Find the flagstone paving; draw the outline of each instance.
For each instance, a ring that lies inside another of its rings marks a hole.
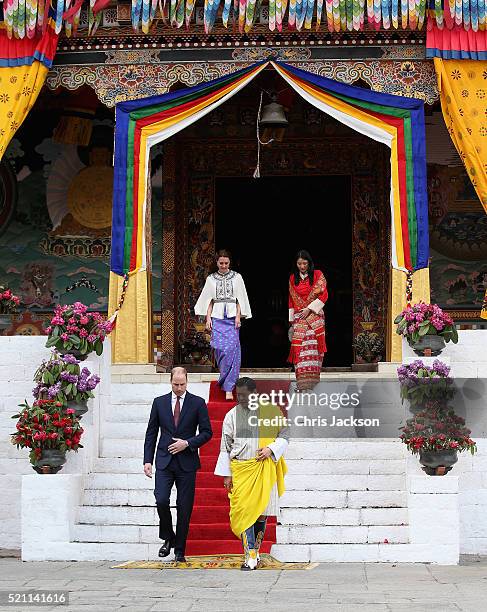
[[[114,562],[38,562],[22,563],[19,559],[0,556],[0,591],[69,590],[70,606],[0,606],[0,611],[13,612],[26,612],[30,610],[68,612],[108,612],[122,610],[129,612],[204,611],[218,612],[262,609],[268,611],[303,609],[307,612],[321,611],[332,612],[477,612],[486,609],[487,591],[487,558],[463,558],[460,566],[440,566],[424,564],[321,564],[311,570],[270,570],[245,573],[233,570],[130,570],[112,569]]]

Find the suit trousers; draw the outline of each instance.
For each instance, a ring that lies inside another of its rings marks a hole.
[[[163,540],[171,540],[174,544],[174,554],[184,555],[191,515],[193,507],[195,490],[196,470],[190,471],[182,471],[177,456],[173,456],[167,467],[163,469],[156,469],[155,480],[155,494],[157,509],[159,517],[159,537]],[[177,514],[176,532],[174,532],[170,507],[170,499],[171,489],[175,483],[177,491],[177,498],[176,502]]]

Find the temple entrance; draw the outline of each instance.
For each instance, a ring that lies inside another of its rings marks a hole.
[[[246,88],[226,104],[164,143],[162,159],[162,193],[161,330],[157,346],[159,367],[166,370],[178,361],[197,371],[211,371],[211,352],[202,320],[194,315],[194,307],[209,272],[215,269],[214,253],[220,248],[228,248],[233,254],[233,266],[244,275],[254,316],[242,326],[243,368],[270,369],[288,368],[288,281],[293,258],[298,249],[307,249],[327,278],[330,296],[325,309],[328,351],[323,367],[348,367],[352,364],[384,359],[388,301],[390,246],[390,150],[317,111],[302,100],[296,98],[288,114],[289,124],[283,141],[262,148],[260,160],[261,179],[253,179],[257,158],[255,120],[260,93],[258,84]],[[371,340],[379,347],[372,357],[368,350]]]
[[[325,357],[324,366],[348,366],[353,362],[352,347],[353,326],[352,305],[352,249],[351,176],[332,175],[328,176],[267,176],[257,180],[252,178],[217,178],[215,185],[215,243],[218,248],[228,248],[233,254],[233,267],[244,276],[254,317],[244,323],[241,331],[242,353],[242,368],[276,368],[291,367],[286,362],[289,351],[288,328],[288,281],[293,259],[297,251],[304,248],[309,251],[314,260],[316,268],[323,271],[328,282],[329,299],[325,308],[328,353]]]

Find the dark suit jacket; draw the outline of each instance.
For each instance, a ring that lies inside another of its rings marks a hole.
[[[153,462],[158,434],[160,434],[156,455],[156,469],[165,469],[173,457],[177,457],[180,466],[183,471],[195,471],[201,467],[198,452],[198,448],[211,439],[213,434],[206,404],[203,398],[186,392],[177,429],[175,427],[171,400],[172,392],[154,399],[146,432],[144,448],[144,464]],[[168,446],[174,442],[173,437],[187,440],[189,445],[185,450],[173,456],[168,450]]]

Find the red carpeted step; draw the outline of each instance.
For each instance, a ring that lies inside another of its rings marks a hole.
[[[235,537],[230,527],[229,523],[223,525],[220,523],[196,524],[191,523],[188,539],[199,540],[219,540],[217,539],[231,540]],[[266,527],[265,539],[270,540],[275,539],[276,525],[274,524]]]
[[[235,554],[243,554],[242,545],[240,541],[236,538],[232,540],[188,540],[185,552],[186,556],[199,555]],[[264,540],[261,546],[260,553],[270,553],[271,546],[274,542]]]
[[[229,506],[228,493],[224,487],[212,488],[205,488],[197,486],[195,494],[195,506],[201,505],[202,506],[222,506],[224,505]]]
[[[218,381],[212,381],[210,384],[210,390],[209,401],[226,401],[225,398],[226,393],[221,389],[217,382]],[[234,393],[234,399],[235,397],[235,391]]]
[[[213,471],[204,471],[200,470],[197,472],[196,483],[196,487],[211,488],[223,488],[223,477],[214,475]]]
[[[227,501],[227,505],[215,506],[211,506],[195,505],[192,512],[191,519],[191,525],[196,524],[221,523],[223,527],[229,524],[229,504]]]
[[[219,403],[208,402],[208,409],[209,415],[213,424],[213,418],[215,421],[222,422],[226,414],[236,405],[235,402],[217,402]]]
[[[204,445],[200,450],[201,470],[197,473],[195,500],[186,550],[186,555],[237,554],[242,554],[242,544],[232,533],[229,522],[229,502],[227,493],[222,486],[222,478],[213,474],[218,458],[223,420],[228,411],[235,406],[236,400],[225,401],[225,395],[216,382],[212,382],[210,388],[210,398],[208,404],[208,409],[214,435],[211,441]],[[272,516],[268,521],[266,536],[261,548],[261,552],[269,552],[276,537],[276,519]]]
[[[200,455],[201,471],[204,472],[209,472],[213,473],[218,459],[218,455],[209,455],[205,456],[204,454]]]
[[[218,456],[219,452],[220,452],[221,438],[214,435],[210,440],[210,441],[203,445],[202,452],[205,451],[204,454]]]

